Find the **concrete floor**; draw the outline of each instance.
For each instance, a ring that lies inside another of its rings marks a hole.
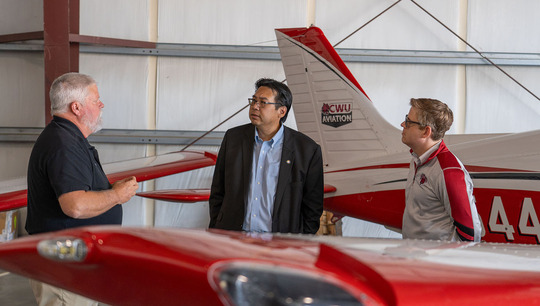
[[[0,305],[11,306],[36,306],[37,304],[30,286],[28,279],[12,273],[0,270]]]

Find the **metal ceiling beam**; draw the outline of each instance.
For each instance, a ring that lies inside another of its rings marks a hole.
[[[89,141],[93,143],[134,144],[176,145],[187,145],[205,133],[205,131],[157,130],[122,129],[103,129],[89,136]],[[34,143],[44,128],[20,127],[0,127],[0,142]],[[225,132],[218,131],[210,133],[196,143],[199,145],[206,145],[219,146],[223,138]]]
[[[0,35],[0,43],[13,42],[19,41],[34,40],[43,40],[44,32],[42,31],[34,31],[36,32],[31,32],[19,33]]]
[[[187,57],[198,58],[248,59],[259,60],[281,60],[278,47],[268,46],[217,45],[193,44],[173,44],[142,42],[99,37],[90,39],[88,36],[78,35],[87,39],[79,39],[81,53],[153,56]],[[469,65],[489,65],[489,63],[474,52],[448,51],[418,50],[361,49],[345,48],[335,49],[345,62],[372,63],[430,64]],[[515,66],[540,66],[540,53],[487,52],[482,53],[498,65]],[[2,43],[0,47],[0,51],[43,51],[43,46],[35,43]],[[125,46],[131,41],[134,48],[114,47],[118,45]],[[154,47],[141,47],[149,43]],[[108,45],[95,45],[104,43]],[[83,43],[94,43],[89,45]]]
[[[144,41],[132,40],[122,39],[103,37],[84,35],[74,34],[69,34],[69,38],[70,42],[83,43],[101,45],[114,46],[134,48],[156,48],[156,43]]]

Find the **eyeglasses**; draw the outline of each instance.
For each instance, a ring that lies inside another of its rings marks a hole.
[[[419,126],[423,126],[425,125],[421,123],[416,121],[409,120],[408,115],[407,113],[405,116],[405,121],[404,119],[405,125],[405,127],[409,128],[410,126],[410,124],[418,124]]]
[[[283,104],[278,102],[278,103],[271,102],[259,101],[255,99],[251,98],[248,98],[248,102],[250,106],[255,106],[253,105],[257,104],[262,108],[269,104],[276,105],[282,105],[283,107]]]

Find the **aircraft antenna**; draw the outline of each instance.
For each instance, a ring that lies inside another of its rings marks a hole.
[[[410,1],[412,2],[427,14],[435,20],[449,31],[455,36],[472,49],[484,59],[490,63],[492,65],[498,69],[504,74],[529,93],[533,96],[538,100],[540,101],[540,98],[537,96],[518,81],[515,79],[505,71],[499,66],[492,61],[482,53],[474,47],[443,23],[425,9],[413,0]]]
[[[231,118],[235,116],[249,106],[249,104],[246,105],[223,121],[197,138],[180,150],[179,152],[182,152],[195,143],[213,131],[224,123],[231,119]]]

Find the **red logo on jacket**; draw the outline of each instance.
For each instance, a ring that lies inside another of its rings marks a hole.
[[[421,185],[425,183],[427,180],[427,176],[426,178],[425,174],[422,173],[421,176],[419,184]]]

